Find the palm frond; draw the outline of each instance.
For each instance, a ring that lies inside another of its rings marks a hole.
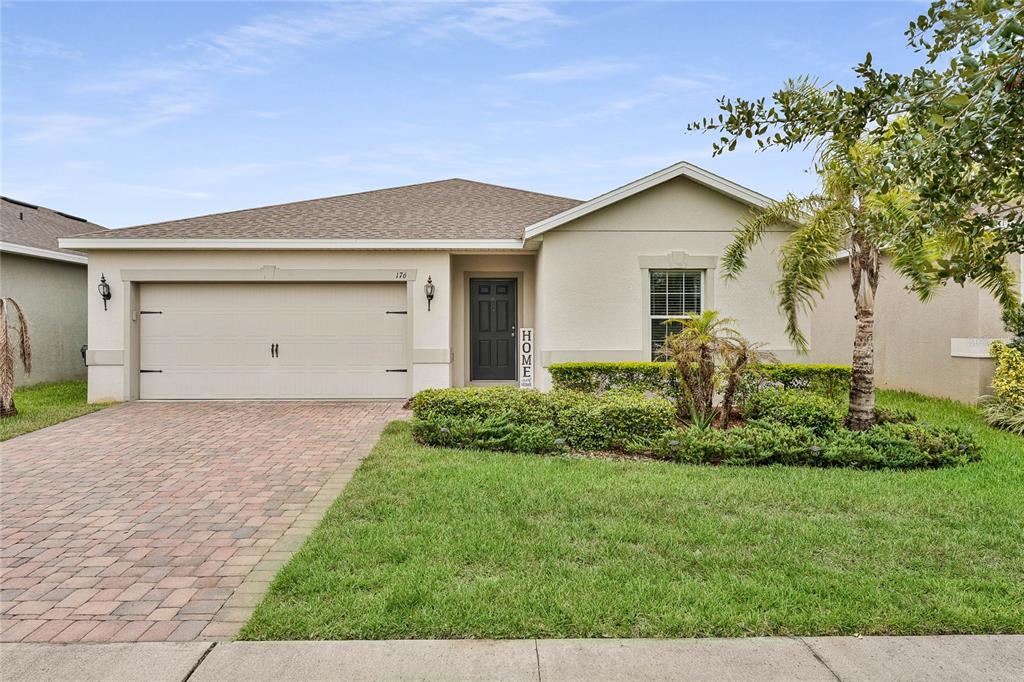
[[[19,355],[23,368],[26,373],[31,373],[32,365],[31,338],[29,324],[21,306],[12,298],[8,298],[7,301],[14,309],[16,313],[18,321],[18,335]]]
[[[753,212],[742,221],[733,235],[733,240],[724,251],[722,259],[722,268],[724,279],[735,279],[745,269],[747,256],[752,249],[762,241],[770,228],[781,223],[800,224],[805,220],[807,214],[822,198],[815,195],[803,198],[789,193],[785,199],[771,203],[768,207]]]
[[[834,265],[836,254],[843,246],[849,223],[849,207],[841,201],[820,208],[811,215],[809,220],[796,229],[781,249],[780,270],[781,274],[776,286],[780,307],[785,317],[787,336],[798,350],[806,351],[808,347],[807,339],[800,328],[799,319],[801,312],[811,309],[818,298],[823,295],[828,276]]]

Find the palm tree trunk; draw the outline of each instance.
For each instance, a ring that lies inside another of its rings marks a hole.
[[[856,327],[854,341],[847,427],[854,430],[861,430],[869,428],[875,424],[874,359],[873,347],[874,317],[873,307],[859,307],[855,315]]]
[[[854,230],[851,239],[850,261],[852,285],[854,295],[856,324],[851,369],[851,383],[848,414],[846,424],[851,430],[863,430],[875,425],[874,362],[873,334],[874,330],[874,306],[879,274],[880,252],[859,230]]]

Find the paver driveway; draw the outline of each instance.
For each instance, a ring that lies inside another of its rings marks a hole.
[[[221,639],[235,635],[275,572],[301,543],[372,446],[385,423],[404,414],[397,402],[243,402],[137,402],[120,405],[1,443],[2,460],[0,582],[0,626],[3,641],[48,641],[52,642]]]

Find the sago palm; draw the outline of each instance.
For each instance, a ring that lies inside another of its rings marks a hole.
[[[791,195],[752,215],[741,224],[723,256],[724,277],[735,278],[744,270],[749,251],[763,240],[770,229],[780,223],[796,226],[781,248],[776,293],[785,318],[787,335],[798,350],[807,351],[808,342],[800,327],[800,314],[811,309],[823,295],[829,274],[843,250],[848,254],[851,289],[855,308],[855,329],[852,356],[852,376],[847,427],[860,430],[875,424],[874,379],[874,329],[875,301],[882,255],[888,255],[892,266],[924,300],[944,281],[937,265],[952,254],[961,258],[973,245],[952,242],[944,226],[929,226],[925,229],[907,229],[916,219],[913,196],[886,180],[882,151],[879,146],[859,143],[847,148],[835,142],[822,153],[817,169],[821,183],[821,191],[804,196]],[[976,281],[1006,303],[1015,300],[1010,269],[996,267]]]
[[[21,307],[14,299],[7,297],[0,297],[0,417],[17,415],[17,410],[13,400],[13,394],[15,386],[15,375],[16,353],[26,373],[31,371],[32,364],[30,332],[28,322]],[[11,334],[12,329],[17,332],[17,345],[13,342]]]

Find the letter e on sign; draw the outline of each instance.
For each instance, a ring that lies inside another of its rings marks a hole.
[[[534,328],[522,328],[519,330],[518,343],[519,369],[519,384],[520,388],[534,388]]]

